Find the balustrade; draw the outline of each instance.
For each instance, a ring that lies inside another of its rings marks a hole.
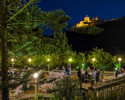
[[[89,86],[88,94],[89,92],[89,97],[93,94],[96,96],[97,100],[102,99],[103,100],[105,96],[106,97],[109,97],[114,93],[118,94],[116,95],[120,95],[120,96],[125,94],[125,76],[117,78],[111,80],[105,81],[106,82],[102,84],[104,85],[98,86],[94,87],[96,86],[90,87]]]

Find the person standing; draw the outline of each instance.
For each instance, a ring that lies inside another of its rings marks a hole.
[[[92,76],[95,83],[96,83],[96,73],[93,69],[92,71]]]
[[[81,70],[80,67],[77,73],[77,75],[81,81],[82,77]]]
[[[96,67],[94,66],[93,65],[93,70],[96,71],[97,71]]]
[[[63,65],[62,70],[65,74],[65,67]]]
[[[96,80],[98,83],[99,79],[100,72],[98,68],[96,75]]]
[[[66,70],[66,75],[70,76],[70,69],[67,65]]]

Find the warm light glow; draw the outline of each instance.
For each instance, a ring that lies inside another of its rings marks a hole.
[[[90,18],[87,14],[85,18],[84,16],[84,22],[91,22]]]
[[[118,57],[118,61],[121,61],[123,59],[119,58]]]
[[[84,27],[89,26],[89,23],[96,21],[98,21],[99,20],[97,16],[94,18],[94,16],[92,20],[90,20],[90,17],[86,15],[84,18],[84,22],[83,20],[76,24],[76,27]]]
[[[73,59],[69,59],[70,63],[72,60]]]
[[[94,63],[95,59],[95,58],[93,58],[92,60]]]
[[[33,77],[34,75],[34,78],[37,78],[38,77],[38,73],[34,73]]]
[[[97,16],[96,15],[95,21],[98,21],[99,20]]]
[[[11,61],[13,62],[14,60],[12,57]]]
[[[29,57],[28,61],[31,62],[31,59]]]
[[[117,68],[114,69],[117,70]]]
[[[50,60],[51,59],[46,60],[49,62]]]

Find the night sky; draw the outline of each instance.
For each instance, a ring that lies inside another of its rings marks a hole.
[[[51,11],[57,9],[61,9],[66,12],[66,14],[70,16],[72,18],[69,22],[69,25],[72,25],[77,23],[82,20],[83,20],[83,18],[87,15],[92,19],[93,17],[98,16],[100,20],[101,19],[105,19],[107,20],[115,18],[119,18],[123,16],[125,16],[125,0],[41,0],[40,4],[39,2],[39,8],[40,6],[41,10],[46,11]]]

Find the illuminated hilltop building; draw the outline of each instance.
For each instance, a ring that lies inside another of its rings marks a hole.
[[[96,15],[95,21],[98,21],[99,20],[97,16]]]
[[[97,16],[94,18],[94,16],[92,20],[90,20],[90,17],[86,15],[84,18],[84,21],[80,21],[77,25],[76,23],[76,27],[83,27],[90,26],[90,24],[94,24],[93,23],[98,21],[99,20]]]

